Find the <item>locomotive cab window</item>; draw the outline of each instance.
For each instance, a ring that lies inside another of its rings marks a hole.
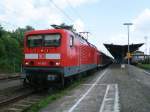
[[[58,46],[60,45],[60,34],[48,34],[50,35],[45,35],[44,38],[44,45],[45,47]]]
[[[27,46],[30,47],[43,47],[41,46],[48,47],[59,46],[60,44],[60,36],[61,38],[60,34],[49,34],[45,35],[36,35],[28,36],[27,41]]]
[[[70,38],[70,47],[73,47],[74,41],[74,36],[71,35]]]
[[[38,47],[42,46],[42,36],[40,35],[36,35],[32,36],[29,36],[27,40],[28,47]]]

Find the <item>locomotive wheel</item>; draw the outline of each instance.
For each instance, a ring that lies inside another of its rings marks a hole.
[[[60,75],[59,84],[57,81],[57,84],[56,84],[58,88],[63,89],[65,86],[65,82],[64,75],[62,74]]]
[[[27,85],[26,79],[23,79],[23,87],[26,87]]]
[[[23,80],[23,87],[28,87],[29,85],[29,83],[26,78],[24,79]]]

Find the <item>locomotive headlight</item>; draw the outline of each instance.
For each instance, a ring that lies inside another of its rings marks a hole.
[[[60,62],[56,62],[56,66],[59,66],[60,64]]]
[[[29,62],[25,62],[25,65],[29,65]]]

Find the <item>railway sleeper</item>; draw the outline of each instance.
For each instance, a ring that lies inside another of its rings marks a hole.
[[[20,109],[25,108],[32,106],[29,104],[24,104],[20,103],[22,104],[14,104],[13,107],[18,108],[22,108]]]
[[[22,109],[16,108],[11,107],[13,108],[8,108],[7,112],[22,112]]]

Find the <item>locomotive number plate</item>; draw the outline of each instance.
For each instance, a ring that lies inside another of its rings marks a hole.
[[[48,75],[47,79],[51,81],[53,81],[57,79],[57,76],[55,75]]]
[[[38,62],[38,65],[46,65],[47,63],[43,61],[44,62]]]

